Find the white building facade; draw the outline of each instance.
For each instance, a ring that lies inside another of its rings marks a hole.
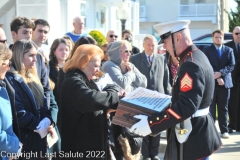
[[[216,29],[220,29],[224,31],[224,32],[228,32],[229,28],[228,27],[228,0],[139,0],[140,6],[140,34],[150,34],[154,35],[158,37],[157,33],[153,30],[152,26],[157,23],[168,21],[181,20],[191,20],[190,28],[191,30],[191,34],[193,39],[204,34],[211,33]]]
[[[85,32],[88,32],[94,29],[101,31],[105,35],[109,29],[116,30],[119,35],[119,39],[121,36],[121,23],[118,17],[117,12],[118,9],[122,0],[57,0],[1,0],[0,7],[0,24],[2,24],[5,31],[8,39],[8,43],[12,43],[12,40],[10,30],[10,23],[14,17],[21,16],[26,17],[30,19],[44,19],[49,22],[50,26],[49,45],[56,38],[60,38],[67,32],[73,30],[72,22],[74,17],[79,16],[84,17],[85,21]],[[126,29],[133,30],[135,34],[139,34],[139,2],[132,0],[125,0],[128,4],[129,18],[126,22]]]

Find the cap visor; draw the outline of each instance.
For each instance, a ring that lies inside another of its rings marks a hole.
[[[161,39],[158,43],[158,45],[164,43],[164,39]]]

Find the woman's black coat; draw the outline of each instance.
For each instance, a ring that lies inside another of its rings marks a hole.
[[[6,72],[6,77],[9,82],[14,89],[15,91],[15,106],[17,114],[17,118],[18,120],[21,138],[21,142],[23,145],[22,151],[23,153],[38,152],[38,159],[40,155],[40,153],[44,155],[47,149],[46,137],[42,139],[38,133],[34,131],[40,122],[40,121],[46,117],[49,118],[53,124],[53,120],[52,120],[50,111],[47,106],[47,101],[45,97],[44,100],[44,105],[40,107],[38,106],[30,88],[24,82],[21,76],[17,74],[13,74],[12,72]]]
[[[84,73],[77,69],[75,70],[69,71],[65,74],[65,78],[62,85],[61,90],[61,94],[62,120],[62,129],[61,133],[62,139],[62,149],[63,153],[68,153],[73,152],[83,153],[84,157],[81,159],[89,159],[106,160],[110,159],[109,152],[108,137],[107,139],[108,133],[107,119],[106,115],[107,109],[116,109],[119,100],[117,92],[111,90],[106,89],[106,92],[100,92],[95,84],[92,80],[89,81]],[[79,157],[75,157],[75,159],[80,159]]]

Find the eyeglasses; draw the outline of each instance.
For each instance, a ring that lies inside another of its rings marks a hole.
[[[8,64],[4,63],[1,64],[3,65],[7,65],[5,66],[11,67],[11,63],[12,64],[10,60]]]
[[[5,40],[0,40],[0,43],[4,43],[4,45],[7,41],[7,39]]]
[[[235,35],[239,35],[240,33],[234,33]]]
[[[125,50],[125,52],[124,50],[125,54],[131,54],[133,52],[129,50]]]
[[[112,37],[118,38],[118,36],[116,35],[109,35],[110,38],[114,38]]]

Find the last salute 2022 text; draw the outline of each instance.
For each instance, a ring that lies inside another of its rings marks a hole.
[[[85,153],[81,152],[70,152],[72,151],[68,152],[60,151],[59,153],[59,157],[62,158],[105,158],[105,151],[86,151]]]

